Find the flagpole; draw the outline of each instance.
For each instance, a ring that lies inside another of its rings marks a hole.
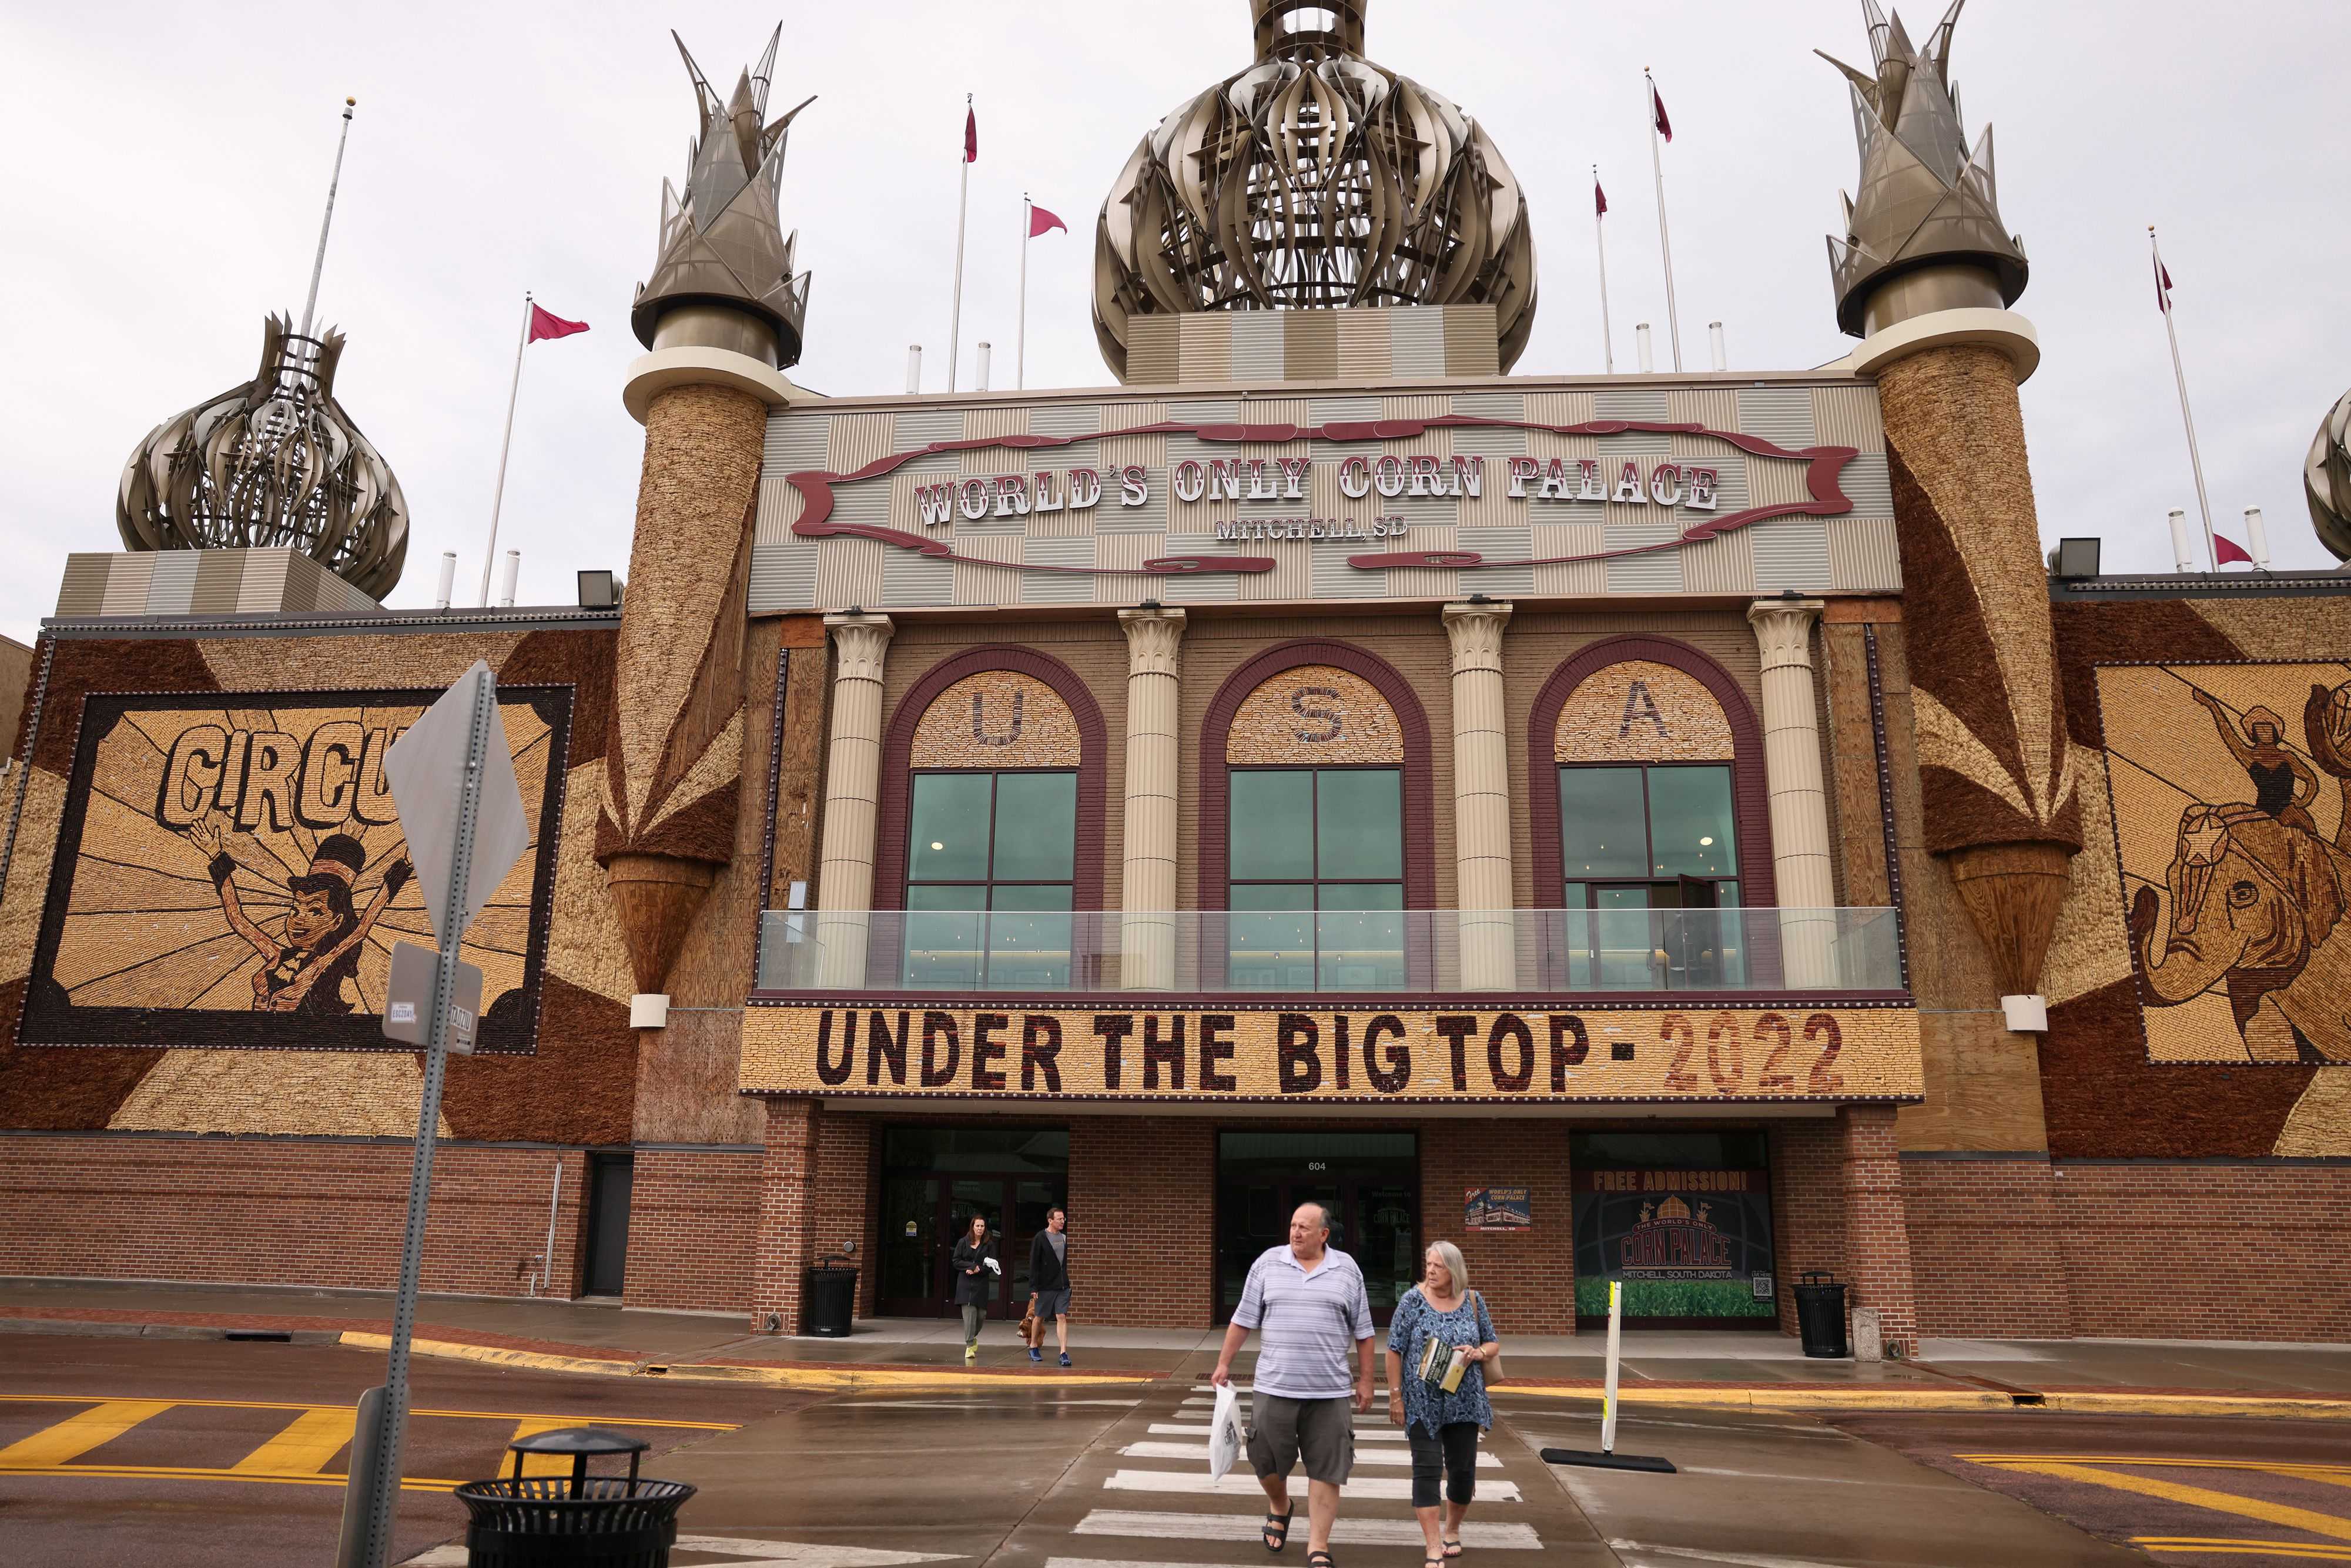
[[[340,132],[310,281],[299,336],[306,342],[302,351],[314,368],[321,358],[309,343],[333,210],[339,188],[340,172],[356,102],[355,98],[347,97]]]
[[[1604,337],[1604,367],[1606,373],[1614,374],[1613,342],[1605,273],[1604,214],[1601,210],[1599,202],[1595,199],[1595,243],[1598,259],[1599,291]],[[1600,189],[1595,163],[1593,169],[1596,193]]]
[[[971,163],[967,139],[961,162],[961,180],[951,323],[949,370],[949,392],[956,390],[957,362],[959,341],[960,300],[963,280],[966,220],[967,210],[968,173]],[[967,131],[972,112],[972,94],[967,94]]]
[[[1667,312],[1675,369],[1677,373],[1683,370],[1667,214],[1662,179],[1662,168],[1656,121],[1657,98],[1653,78],[1645,67],[1645,78],[1652,100],[1649,126],[1656,197],[1661,249],[1667,298]]]
[[[494,496],[493,511],[477,603],[486,608],[492,567],[496,554],[504,483],[507,472],[521,371],[533,306],[531,294],[527,290],[518,339]]]
[[[1016,359],[1016,390],[1025,390],[1025,320],[1027,256],[1029,240],[1029,230],[1033,226],[1032,204],[1028,193],[1023,193],[1023,235],[1020,249],[1019,307],[1017,316]]]
[[[2218,572],[2217,545],[2185,380],[2170,299],[2154,226],[2149,225],[2150,247],[2157,270],[2158,282],[2184,425],[2207,545],[2209,568]]]

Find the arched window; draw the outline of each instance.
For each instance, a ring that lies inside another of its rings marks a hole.
[[[1219,955],[1229,988],[1259,991],[1398,990],[1421,983],[1427,955],[1409,914],[1431,904],[1426,723],[1405,685],[1385,663],[1342,644],[1301,643],[1266,651],[1228,681],[1212,704],[1203,742],[1203,907],[1228,910]]]
[[[981,649],[948,660],[925,676],[902,702],[884,755],[883,841],[877,846],[877,903],[904,909],[894,948],[899,978],[911,987],[960,990],[1061,988],[1086,983],[1077,913],[1099,908],[1102,841],[1102,719],[1089,694],[1064,665],[1026,650]]]
[[[1772,902],[1758,734],[1751,712],[1729,674],[1691,647],[1654,638],[1619,638],[1589,649],[1562,667],[1539,695],[1530,738],[1534,771],[1530,798],[1538,897],[1563,910],[1553,978],[1572,989],[1733,988],[1745,984],[1756,957],[1741,909]]]

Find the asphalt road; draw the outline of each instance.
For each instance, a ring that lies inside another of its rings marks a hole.
[[[2105,1568],[2351,1561],[2351,1425],[2074,1417],[2040,1413],[1838,1418],[1637,1407],[1620,1427],[1619,1449],[1671,1458],[1678,1474],[1642,1475],[1545,1466],[1540,1448],[1596,1446],[1591,1403],[1522,1396],[1498,1399],[1498,1424],[1483,1446],[1468,1544],[1482,1568]],[[423,1568],[462,1565],[463,1511],[445,1486],[493,1473],[517,1431],[593,1421],[648,1438],[646,1472],[700,1487],[683,1514],[678,1568],[887,1568],[935,1563],[1002,1568],[1298,1568],[1303,1540],[1276,1561],[1256,1544],[1262,1499],[1244,1475],[1210,1485],[1205,1465],[1209,1396],[1200,1358],[1164,1383],[1056,1389],[991,1378],[967,1390],[818,1395],[517,1372],[475,1364],[418,1362],[399,1552]],[[338,1528],[350,1403],[381,1374],[381,1356],[338,1347],[129,1338],[0,1336],[0,1557],[67,1568],[312,1568],[329,1560]],[[1376,1416],[1363,1421],[1335,1548],[1340,1568],[1412,1568],[1421,1561],[1402,1436]]]

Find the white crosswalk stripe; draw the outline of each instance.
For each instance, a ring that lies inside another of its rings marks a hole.
[[[1105,1490],[1169,1493],[1258,1497],[1264,1495],[1253,1475],[1231,1474],[1214,1481],[1203,1471],[1121,1469],[1115,1470],[1103,1484]],[[1409,1477],[1352,1479],[1342,1486],[1342,1496],[1370,1500],[1409,1500],[1412,1490]],[[1514,1502],[1522,1500],[1520,1490],[1515,1481],[1482,1481],[1478,1490],[1479,1502]]]
[[[1208,1514],[1100,1510],[1089,1512],[1072,1531],[1077,1535],[1217,1542],[1258,1542],[1261,1521],[1255,1514]],[[1362,1518],[1343,1515],[1334,1522],[1333,1545],[1418,1545],[1424,1538],[1415,1520]],[[1472,1519],[1464,1524],[1463,1542],[1471,1550],[1541,1550],[1541,1542],[1531,1526],[1521,1523],[1491,1523]]]
[[[1141,1441],[1120,1448],[1121,1457],[1196,1461],[1205,1464],[1209,1456],[1209,1446],[1205,1440],[1197,1443]],[[1358,1447],[1354,1456],[1355,1463],[1403,1466],[1412,1463],[1409,1451],[1394,1448],[1366,1448]],[[1479,1469],[1501,1469],[1501,1462],[1495,1455],[1480,1452],[1476,1458]]]
[[[1155,1422],[1148,1425],[1148,1431],[1154,1435],[1208,1437],[1212,1429],[1209,1425],[1175,1422]],[[1407,1441],[1406,1433],[1396,1429],[1364,1430],[1359,1417],[1359,1424],[1354,1435],[1358,1443],[1368,1440],[1401,1443]]]

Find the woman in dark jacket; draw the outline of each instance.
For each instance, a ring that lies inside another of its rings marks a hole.
[[[996,1291],[998,1265],[993,1256],[994,1243],[984,1214],[973,1214],[967,1234],[956,1242],[952,1257],[955,1277],[954,1300],[960,1309],[967,1340],[965,1356],[967,1364],[976,1364],[980,1326]]]

